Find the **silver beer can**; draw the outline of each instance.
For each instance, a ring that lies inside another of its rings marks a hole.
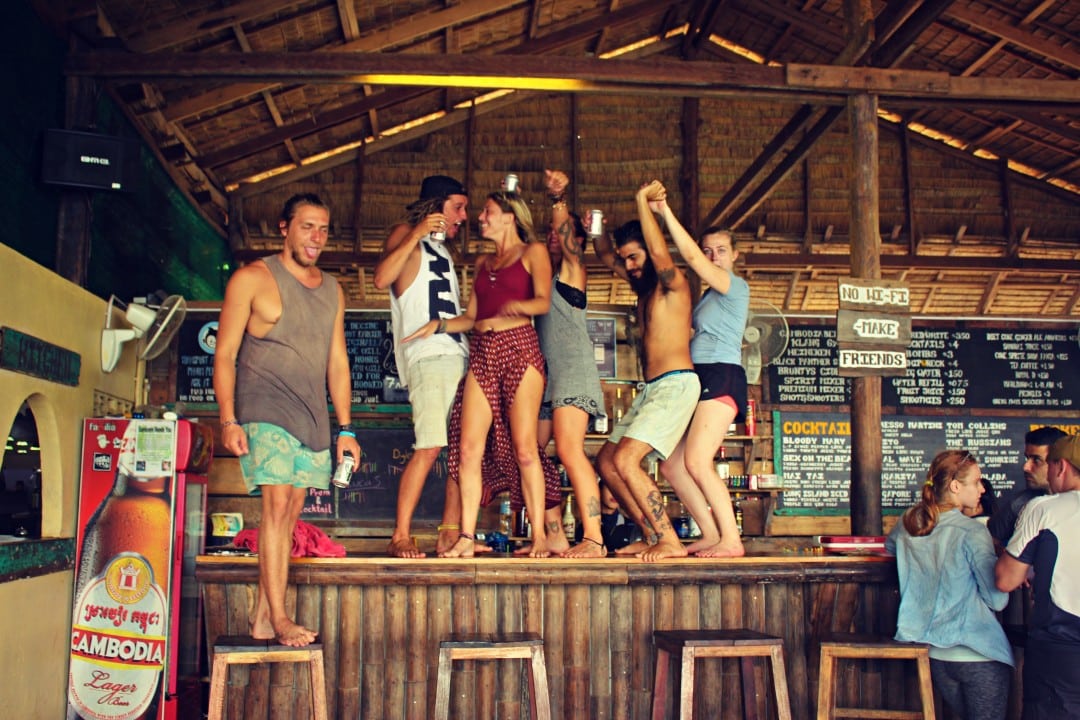
[[[589,213],[588,232],[589,236],[598,237],[602,235],[604,231],[603,222],[603,212],[598,209],[591,209]]]
[[[513,173],[509,173],[504,177],[503,188],[506,192],[517,192],[519,180],[518,175]]]
[[[440,242],[445,241],[446,237],[446,233],[444,229],[438,229],[428,233],[431,240]]]

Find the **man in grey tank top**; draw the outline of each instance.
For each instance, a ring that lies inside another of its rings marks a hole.
[[[351,374],[344,333],[345,296],[336,280],[315,266],[328,238],[329,210],[315,194],[295,195],[286,202],[279,225],[285,243],[281,252],[239,268],[229,280],[220,317],[214,364],[214,389],[220,412],[222,445],[239,457],[248,492],[262,496],[260,532],[258,541],[259,593],[249,627],[253,637],[298,647],[313,643],[317,633],[294,622],[286,613],[285,602],[292,535],[310,488],[329,488],[331,433],[325,398],[328,390],[339,427],[336,433],[336,459],[340,463],[348,452],[358,462],[361,454],[351,423]]]

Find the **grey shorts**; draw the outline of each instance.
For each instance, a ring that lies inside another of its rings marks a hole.
[[[416,360],[408,369],[409,400],[411,404],[415,438],[414,447],[420,449],[445,447],[448,443],[448,427],[450,412],[459,383],[465,372],[465,358],[460,355],[437,355]]]
[[[667,372],[644,384],[630,408],[614,428],[607,441],[617,444],[624,436],[638,440],[649,445],[661,459],[665,459],[673,452],[689,424],[698,403],[700,392],[700,380],[693,370]]]

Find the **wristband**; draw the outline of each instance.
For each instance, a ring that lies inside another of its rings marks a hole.
[[[229,426],[234,425],[240,426],[239,420],[234,419],[224,421],[220,424],[222,429]]]
[[[338,431],[339,437],[344,436],[356,439],[356,434],[353,430],[349,429],[342,429]]]
[[[447,329],[447,318],[440,318],[437,326],[436,333],[445,333]]]

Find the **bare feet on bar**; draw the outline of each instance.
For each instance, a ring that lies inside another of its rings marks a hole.
[[[732,541],[722,541],[716,544],[711,547],[695,551],[696,557],[713,558],[741,557],[745,555],[745,549],[740,539],[736,538]]]
[[[652,546],[643,540],[638,540],[614,551],[616,555],[633,555],[638,556],[649,549]]]
[[[476,544],[475,539],[459,532],[458,538],[454,545],[447,550],[439,553],[439,557],[448,558],[471,558],[474,556]]]
[[[688,552],[679,539],[674,533],[670,533],[671,537],[667,538],[662,535],[658,542],[642,553],[638,556],[645,562],[655,562],[664,559],[686,557]]]
[[[581,542],[565,551],[561,553],[561,557],[573,559],[578,558],[602,558],[607,556],[607,550],[603,543],[584,536]]]
[[[527,556],[531,558],[546,558],[558,553],[552,550],[552,545],[558,546],[558,538],[547,538],[541,542],[535,541],[514,551],[514,556]],[[562,535],[562,542],[567,549],[570,545]]]
[[[426,557],[426,554],[419,549],[410,536],[405,538],[397,539],[392,538],[387,548],[387,554],[391,557],[411,559]]]
[[[702,551],[707,550],[720,543],[720,536],[718,532],[717,534],[710,536],[703,535],[692,543],[685,546],[689,555],[695,555]]]
[[[284,619],[275,625],[275,635],[277,640],[280,644],[295,647],[303,647],[308,645],[315,641],[317,634],[307,628],[297,624],[288,619]]]

